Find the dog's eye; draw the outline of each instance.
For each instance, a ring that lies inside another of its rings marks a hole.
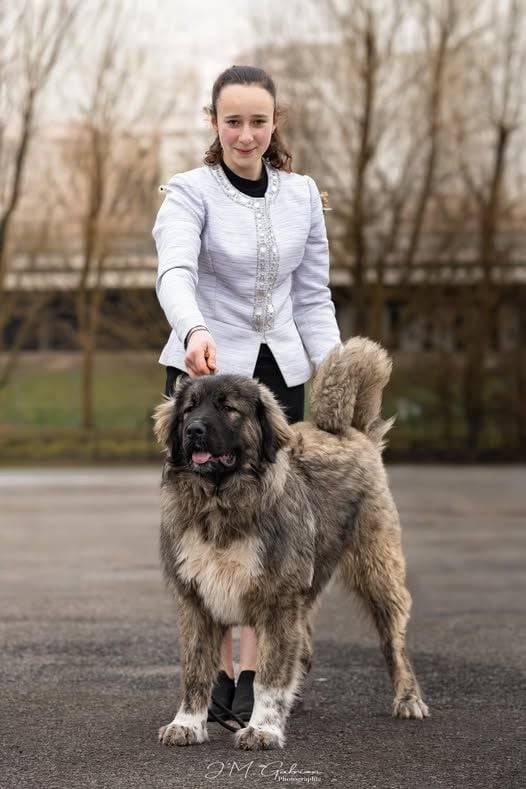
[[[193,410],[194,406],[193,404],[190,404],[183,409],[183,415],[185,415],[189,413]]]
[[[223,403],[222,407],[224,411],[233,413],[237,413],[238,412],[237,409],[230,405],[226,403]]]

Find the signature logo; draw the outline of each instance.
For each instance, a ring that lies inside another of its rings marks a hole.
[[[275,761],[268,763],[258,763],[253,760],[245,763],[234,761],[223,762],[218,760],[208,764],[205,779],[213,780],[219,777],[227,777],[239,776],[246,778],[256,775],[271,778],[279,782],[302,783],[313,783],[320,782],[322,773],[317,770],[299,769],[297,763],[293,763],[287,768],[282,761]]]

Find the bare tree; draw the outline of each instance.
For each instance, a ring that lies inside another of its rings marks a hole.
[[[0,338],[17,307],[17,296],[7,288],[7,276],[9,232],[21,195],[28,152],[35,133],[35,122],[39,107],[39,102],[57,66],[77,13],[78,5],[77,0],[58,0],[53,4],[27,0],[14,7],[3,0],[0,4],[0,297],[2,304],[0,315]],[[15,366],[17,355],[34,323],[46,299],[41,293],[24,315],[0,376],[0,387],[5,385]]]
[[[400,112],[397,96],[408,76],[404,74],[396,55],[396,45],[405,14],[401,4],[384,4],[371,0],[355,0],[350,4],[332,0],[310,5],[312,16],[311,45],[295,39],[276,53],[271,46],[268,55],[269,67],[278,74],[288,96],[288,126],[294,150],[300,150],[303,167],[314,175],[322,188],[328,190],[332,212],[328,221],[331,238],[332,262],[341,267],[352,268],[353,331],[364,332],[371,328],[366,302],[372,257],[378,258],[378,236],[371,233],[373,226],[380,224],[384,243],[394,243],[392,228],[376,202],[375,186],[380,182],[386,187],[388,180],[383,178],[386,144],[393,129],[392,123]],[[406,190],[410,181],[398,167],[395,179],[401,184],[398,189],[392,178],[386,201],[396,213],[401,207],[400,192]],[[406,157],[406,165],[411,166],[411,157]]]
[[[524,76],[526,65],[526,24],[523,0],[509,0],[505,3],[494,3],[492,10],[492,32],[480,57],[474,57],[471,69],[465,71],[464,95],[474,96],[478,106],[469,105],[470,115],[466,113],[466,101],[456,117],[457,162],[465,190],[470,199],[471,214],[474,220],[474,233],[478,275],[465,308],[464,340],[466,355],[463,394],[464,411],[467,425],[467,446],[476,452],[481,442],[487,408],[485,387],[487,364],[495,343],[503,271],[509,268],[512,258],[510,245],[504,241],[504,232],[509,225],[513,204],[511,185],[510,155],[513,151],[513,142],[524,122]],[[524,389],[525,361],[521,350],[516,370],[519,390]],[[524,409],[522,404],[518,415],[519,433],[524,441]],[[481,140],[485,144],[481,152]]]
[[[159,131],[164,111],[143,67],[145,63],[142,53],[131,45],[125,32],[126,18],[123,5],[114,3],[108,11],[102,11],[98,21],[100,33],[99,44],[94,60],[83,69],[85,98],[77,135],[70,139],[64,153],[64,162],[67,174],[65,190],[76,195],[74,220],[81,240],[80,260],[75,291],[75,302],[79,346],[82,352],[81,393],[81,410],[82,428],[92,430],[95,426],[94,403],[94,368],[99,324],[110,260],[125,259],[119,244],[130,250],[134,239],[149,235],[159,185]]]
[[[456,0],[415,0],[404,5],[375,0],[326,0],[308,5],[309,12],[302,15],[303,25],[310,24],[310,37],[302,30],[303,40],[290,24],[289,39],[258,50],[258,56],[284,86],[288,101],[288,128],[294,151],[300,150],[302,168],[315,175],[319,184],[328,189],[333,210],[328,219],[333,266],[350,269],[353,324],[343,329],[386,339],[384,322],[387,297],[395,298],[403,305],[398,332],[420,324],[420,340],[440,354],[432,378],[440,395],[444,443],[448,444],[453,435],[453,402],[460,371],[465,368],[465,404],[469,403],[467,442],[478,441],[484,404],[476,401],[485,386],[481,349],[489,346],[498,305],[496,272],[509,259],[510,247],[504,241],[506,217],[511,215],[510,171],[506,172],[512,138],[517,136],[525,50],[522,28],[524,17],[523,0],[494,5],[493,19],[488,17],[488,5]],[[470,334],[471,362],[459,366],[457,352],[458,318],[463,315]],[[465,256],[476,258],[482,277],[474,289],[464,280],[477,272]],[[525,385],[517,380],[517,391],[524,391]],[[474,290],[476,299],[465,301]]]

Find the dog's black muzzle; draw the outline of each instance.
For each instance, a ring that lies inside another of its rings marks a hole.
[[[224,442],[215,441],[205,421],[201,419],[194,419],[184,427],[184,448],[188,464],[197,472],[217,475],[233,470],[236,465],[236,453],[226,450],[220,445]]]
[[[186,444],[193,449],[197,450],[206,449],[206,442],[208,430],[206,424],[201,420],[194,420],[185,427],[185,444]]]

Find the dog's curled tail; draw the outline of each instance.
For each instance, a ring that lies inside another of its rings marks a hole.
[[[385,421],[380,417],[382,391],[389,379],[392,367],[391,359],[383,348],[371,340],[361,337],[355,337],[333,349],[319,367],[311,386],[311,419],[318,428],[334,434],[344,434],[351,426],[366,434],[381,451],[384,445],[383,438],[394,422],[394,418]]]

